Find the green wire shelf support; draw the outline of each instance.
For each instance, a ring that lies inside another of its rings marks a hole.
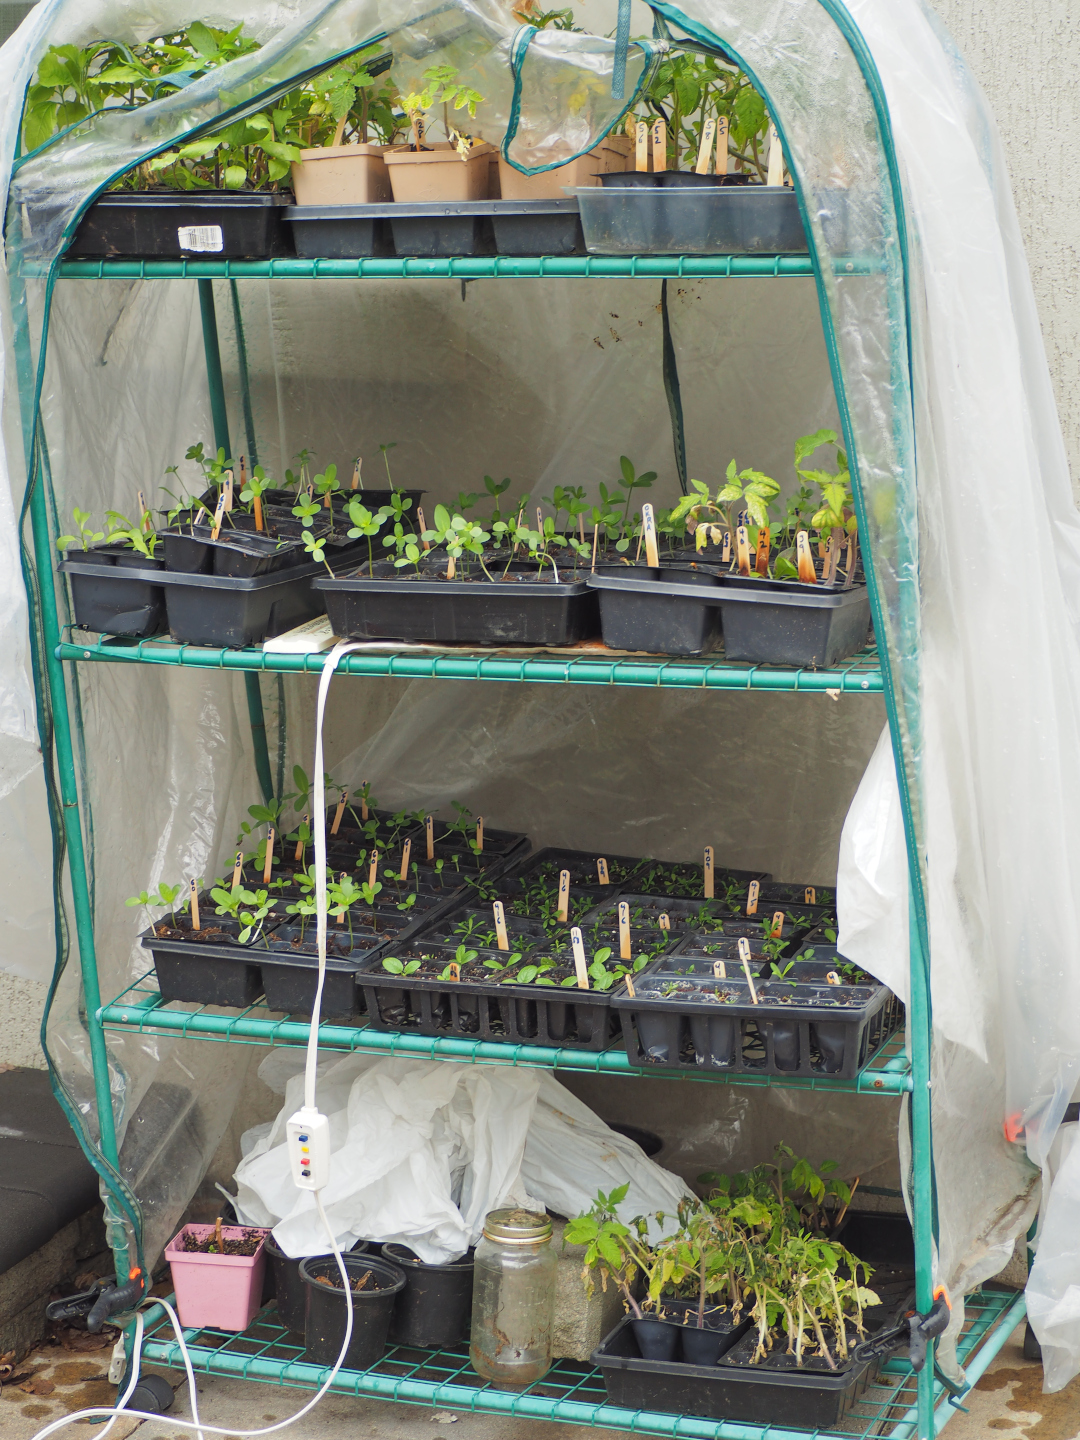
[[[702,278],[812,278],[815,272],[809,255],[741,255],[530,257],[499,256],[483,257],[412,258],[219,260],[207,259],[114,259],[61,261],[60,279],[359,279],[443,278],[452,280],[490,278],[668,278],[692,280]],[[837,263],[844,273],[867,275],[875,268],[869,261],[854,259]]]
[[[323,1024],[319,1028],[320,1049],[503,1066],[527,1067],[633,1077],[677,1079],[755,1087],[775,1087],[890,1096],[908,1094],[911,1088],[910,1064],[899,1035],[892,1038],[854,1080],[843,1080],[825,1074],[813,1077],[758,1076],[753,1074],[723,1074],[632,1066],[623,1048],[596,1052],[381,1031],[362,1025],[351,1026]],[[214,1042],[303,1047],[307,1045],[310,1029],[308,1021],[273,1016],[262,1006],[252,1006],[235,1015],[222,1015],[202,1007],[162,1001],[152,971],[96,1013],[104,1030],[196,1039]]]
[[[521,1392],[500,1391],[481,1382],[469,1366],[467,1350],[428,1351],[393,1347],[369,1371],[340,1371],[331,1388],[340,1393],[457,1410],[622,1430],[674,1440],[867,1440],[881,1436],[911,1440],[917,1431],[916,1379],[906,1361],[889,1360],[843,1421],[843,1431],[803,1431],[787,1427],[712,1420],[695,1416],[630,1410],[608,1404],[601,1373],[584,1363],[559,1360],[543,1379]],[[264,1311],[242,1335],[185,1329],[184,1333],[194,1372],[313,1390],[323,1382],[328,1370],[304,1361],[302,1348],[277,1322],[274,1311]],[[968,1297],[968,1316],[957,1349],[972,1385],[983,1374],[1025,1313],[1024,1298],[1011,1291],[984,1290]],[[183,1360],[166,1314],[151,1311],[143,1353],[147,1362],[182,1369]],[[935,1435],[953,1411],[939,1383],[932,1390]]]
[[[513,682],[586,684],[655,688],[741,690],[821,694],[881,694],[883,683],[876,649],[870,645],[837,668],[816,670],[751,665],[714,659],[666,661],[661,659],[609,658],[593,653],[574,653],[564,658],[550,652],[524,656],[488,655],[451,650],[425,653],[381,649],[346,655],[339,664],[337,674],[372,677],[452,679]],[[326,654],[277,654],[255,649],[221,649],[154,640],[130,641],[113,636],[85,642],[62,641],[55,650],[58,660],[182,666],[190,668],[305,674],[321,674]]]

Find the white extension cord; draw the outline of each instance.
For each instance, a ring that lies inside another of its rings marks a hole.
[[[324,756],[323,731],[326,700],[331,679],[342,656],[363,646],[341,641],[327,656],[318,689],[313,806],[318,964],[318,975],[306,1055],[304,1105],[287,1122],[287,1142],[294,1182],[301,1189],[311,1190],[341,1276],[346,1299],[347,1319],[344,1340],[337,1360],[317,1393],[295,1415],[261,1429],[234,1429],[208,1424],[200,1420],[195,1379],[181,1324],[172,1306],[163,1299],[144,1299],[137,1310],[128,1385],[115,1407],[92,1407],[69,1414],[40,1429],[32,1440],[43,1440],[73,1422],[108,1418],[108,1423],[94,1438],[104,1440],[118,1416],[161,1421],[162,1414],[123,1409],[138,1384],[144,1325],[143,1305],[158,1305],[167,1312],[184,1363],[193,1418],[189,1421],[168,1417],[167,1425],[196,1432],[197,1440],[204,1440],[205,1433],[240,1440],[273,1434],[303,1418],[321,1401],[341,1369],[352,1338],[354,1307],[348,1273],[323,1206],[321,1192],[329,1177],[329,1130],[327,1118],[318,1112],[316,1104],[316,1074],[320,1017],[325,975],[327,918]]]

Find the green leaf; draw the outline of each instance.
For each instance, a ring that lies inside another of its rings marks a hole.
[[[242,189],[247,179],[247,170],[241,165],[230,165],[225,168],[222,176],[224,188],[232,190],[238,190]]]

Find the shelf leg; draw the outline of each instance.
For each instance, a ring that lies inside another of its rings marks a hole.
[[[29,507],[34,555],[39,577],[41,648],[39,663],[43,660],[46,701],[51,707],[56,784],[60,795],[80,968],[86,1008],[85,1022],[90,1046],[101,1155],[114,1170],[120,1172],[107,1047],[98,1012],[101,1006],[91,902],[80,814],[76,766],[63,665],[56,653],[61,638],[55,586],[54,553],[49,528],[43,475],[34,441],[33,401],[35,376],[24,305],[16,305],[15,348],[22,406],[27,467],[37,466]],[[115,1241],[124,1233],[118,1224],[110,1226],[118,1283],[127,1281],[129,1262],[127,1245]],[[46,770],[51,765],[48,749],[43,750]]]
[[[226,459],[232,457],[212,280],[200,279],[198,283],[206,368],[214,433],[214,448],[224,450]],[[255,767],[264,802],[269,803],[273,798],[273,786],[259,678],[256,673],[248,672],[244,675]]]
[[[913,1088],[910,1101],[912,1133],[912,1216],[916,1262],[916,1308],[924,1315],[932,1307],[933,1299],[934,1185],[931,1104],[931,1026],[929,978],[914,906],[911,902],[909,923],[911,974],[911,992],[908,1018],[911,1039]],[[931,1341],[925,1366],[918,1376],[917,1403],[919,1440],[931,1440],[935,1433],[934,1410],[934,1345]]]

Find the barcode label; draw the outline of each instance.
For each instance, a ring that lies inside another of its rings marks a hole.
[[[178,241],[181,249],[199,252],[219,252],[223,250],[223,232],[221,227],[217,225],[178,227]]]

